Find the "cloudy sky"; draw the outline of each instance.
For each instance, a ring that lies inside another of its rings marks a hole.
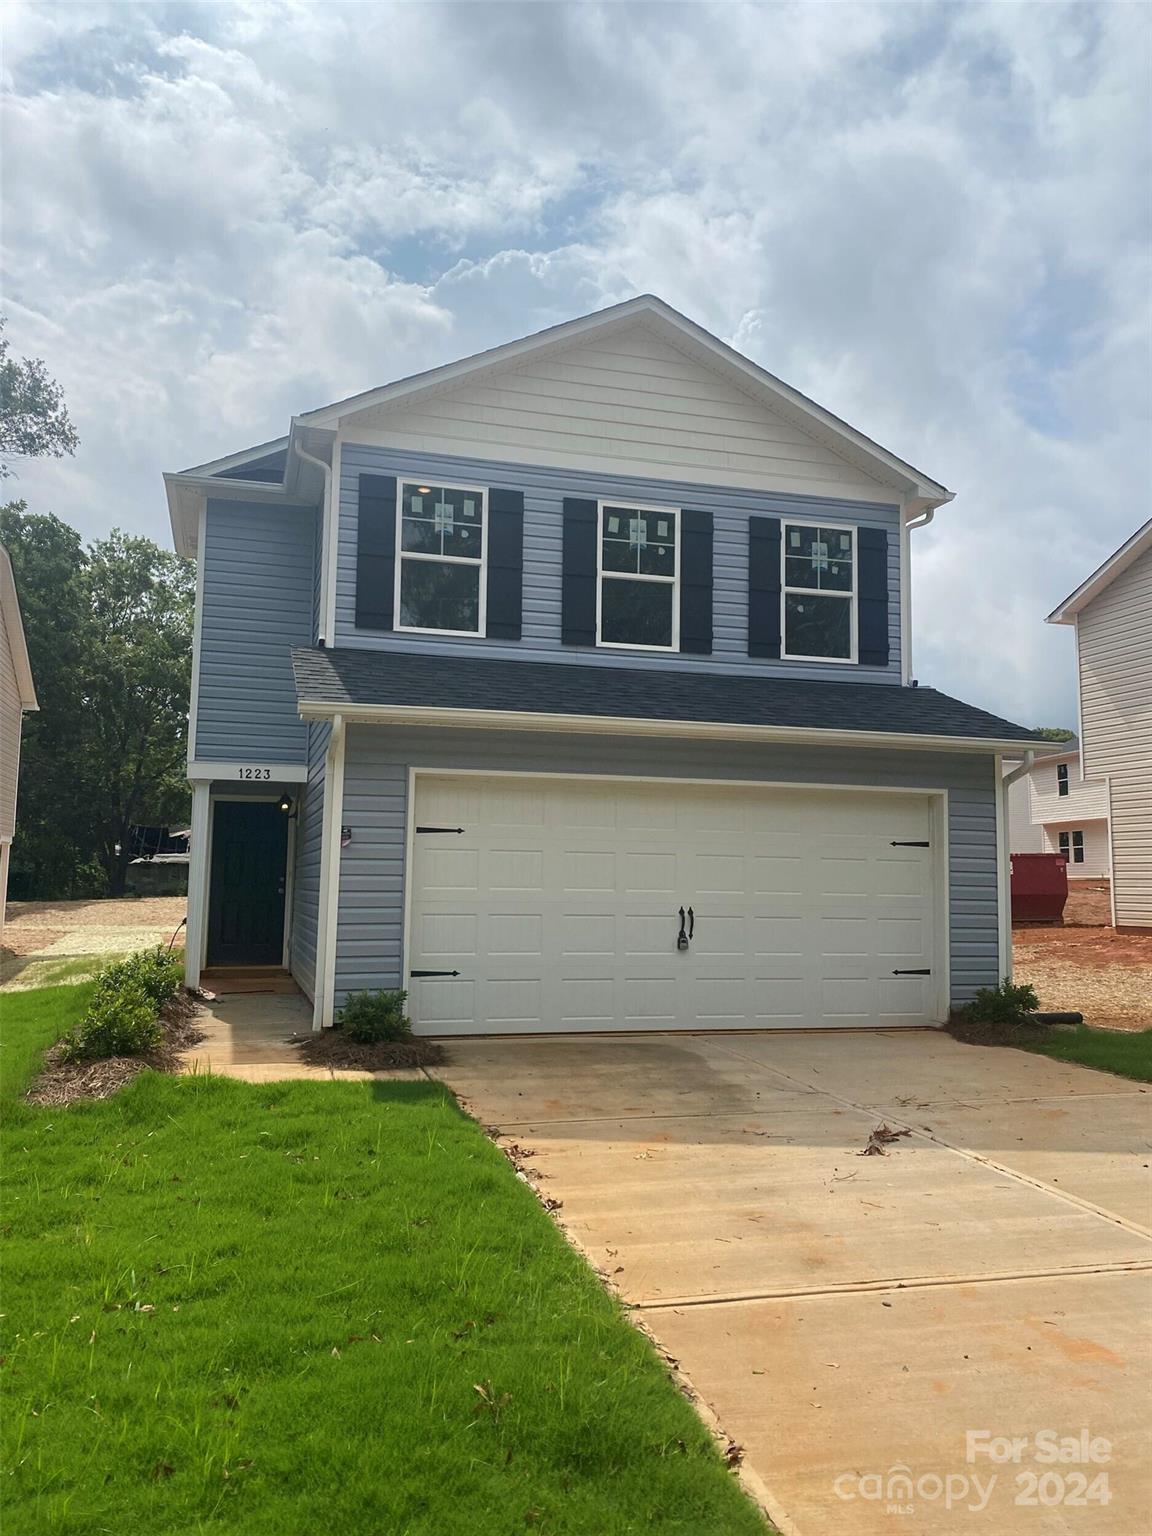
[[[779,5],[308,3],[174,3],[9,5],[5,26],[4,303],[14,350],[43,357],[64,386],[83,444],[75,459],[25,467],[17,493],[93,535],[117,525],[169,539],[160,475],[284,433],[290,415],[633,295],[654,292],[959,493],[930,529],[915,536],[916,670],[921,680],[1029,723],[1074,723],[1071,636],[1042,623],[1047,611],[1149,515],[1152,335],[1149,322],[1152,9],[1142,4]]]

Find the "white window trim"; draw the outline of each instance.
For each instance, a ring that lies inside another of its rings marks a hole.
[[[858,543],[856,526],[825,522],[819,518],[799,519],[781,520],[780,593],[780,615],[781,659],[832,665],[858,665]],[[851,537],[852,583],[850,591],[841,593],[810,588],[789,587],[786,582],[787,536],[789,528],[800,528],[817,527],[828,532],[847,532]],[[815,656],[787,651],[786,603],[788,595],[834,597],[849,604],[850,652],[846,657]]]
[[[486,634],[487,561],[489,534],[489,488],[443,482],[437,483],[428,477],[430,484],[435,484],[437,489],[466,492],[483,498],[481,523],[482,537],[480,558],[441,555],[402,550],[403,513],[403,494],[405,484],[423,484],[419,476],[397,476],[394,592],[393,596],[394,628],[396,632],[472,638],[483,638]],[[474,631],[406,625],[401,622],[401,589],[403,561],[423,561],[429,563],[462,565],[477,569],[479,573],[478,626]]]
[[[598,501],[597,524],[596,635],[597,648],[666,654],[679,652],[680,640],[680,596],[682,531],[681,508],[628,502],[624,497]],[[649,513],[673,517],[675,530],[675,569],[673,576],[620,572],[605,572],[603,568],[603,538],[604,512],[609,506],[633,513]],[[618,579],[660,584],[672,587],[672,629],[671,642],[668,646],[623,642],[610,642],[602,639],[602,593],[604,579]]]

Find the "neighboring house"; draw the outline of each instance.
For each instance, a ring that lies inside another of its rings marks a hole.
[[[1079,744],[1073,739],[1058,746],[1056,755],[1045,757],[1009,785],[1010,852],[1015,853],[1055,853],[1067,858],[1069,879],[1107,877],[1109,873],[1108,785],[1102,780],[1088,780],[1081,778]]]
[[[7,550],[0,544],[0,941],[3,936],[10,853],[15,826],[23,712],[38,709],[11,563]]]
[[[1080,717],[1081,767],[1085,775],[1106,781],[1109,807],[1113,920],[1117,927],[1152,927],[1152,520],[1144,525],[1048,616],[1048,622],[1074,625],[1076,637]]]
[[[194,985],[204,966],[286,965],[313,1002],[317,1028],[357,989],[406,987],[416,1029],[439,1033],[932,1024],[1011,968],[1002,756],[1046,749],[1029,731],[914,683],[909,643],[909,539],[953,494],[651,296],[644,297],[294,418],[286,438],[165,478],[176,547],[199,564],[189,767],[193,798],[187,968]]]

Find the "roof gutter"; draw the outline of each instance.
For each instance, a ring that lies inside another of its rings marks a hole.
[[[1029,749],[1024,752],[1023,759],[1016,767],[1002,777],[1002,785],[1005,789],[1032,769],[1036,759],[1036,749]]]
[[[425,727],[556,732],[560,733],[760,742],[800,743],[991,754],[1043,751],[1019,739],[971,738],[875,731],[832,730],[726,722],[704,722],[538,712],[336,702],[302,698],[297,707],[302,720],[340,717],[350,723],[403,725]]]

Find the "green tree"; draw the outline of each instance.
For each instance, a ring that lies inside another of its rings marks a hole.
[[[148,539],[116,532],[84,549],[78,535],[58,518],[0,508],[0,541],[10,548],[41,711],[27,717],[22,759],[20,812],[11,860],[32,895],[48,898],[123,893],[134,824],[170,824],[188,815],[189,794],[182,772],[190,679],[194,581],[189,565]]]
[[[75,452],[79,439],[68,413],[60,385],[50,377],[42,360],[9,356],[9,343],[3,333],[5,320],[0,316],[0,480],[15,474],[9,461],[13,458],[58,457]]]
[[[135,825],[169,824],[188,815],[190,798],[184,771],[192,647],[194,580],[188,563],[148,539],[116,531],[90,547],[84,578],[89,602],[89,652],[84,670],[88,757],[84,777],[86,803],[98,844],[95,851],[107,875],[109,895],[122,895],[131,855],[130,830]]]
[[[1075,739],[1076,733],[1070,729],[1058,727],[1034,727],[1035,733],[1044,739],[1055,742],[1062,742]]]

